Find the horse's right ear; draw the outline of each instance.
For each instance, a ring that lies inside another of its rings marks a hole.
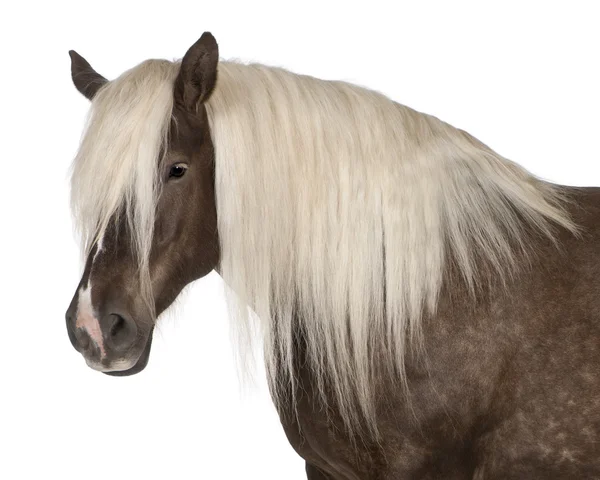
[[[103,76],[97,73],[85,59],[72,49],[69,53],[71,60],[71,73],[73,82],[78,91],[91,101],[97,92],[107,81]]]
[[[175,102],[185,109],[189,111],[195,112],[198,104],[207,100],[215,87],[217,75],[217,67],[219,54],[216,40],[211,33],[205,32],[195,44],[191,46],[183,58],[181,64],[180,71],[176,80],[174,90]]]

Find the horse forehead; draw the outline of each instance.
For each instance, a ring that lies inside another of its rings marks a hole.
[[[169,139],[169,148],[175,150],[186,152],[194,151],[198,149],[204,138],[206,133],[210,132],[209,124],[205,106],[200,104],[197,114],[193,115],[184,111],[180,108],[174,107],[171,121]]]

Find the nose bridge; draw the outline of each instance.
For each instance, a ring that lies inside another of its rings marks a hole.
[[[103,332],[100,321],[100,317],[92,302],[92,287],[90,281],[86,286],[79,289],[74,321],[75,336],[79,336],[79,340],[82,347],[90,353],[90,349],[97,349],[100,359],[103,360],[107,355]]]
[[[93,286],[94,307],[98,310],[98,314],[102,317],[104,308],[108,305],[114,305],[122,307],[129,302],[129,297],[135,296],[137,285],[136,264],[127,233],[126,223],[123,218],[118,227],[111,223],[104,235],[98,241],[88,260],[90,266],[88,276],[88,284]]]
[[[98,250],[98,245],[95,245],[91,250],[86,261],[84,270],[78,287],[66,312],[66,320],[69,337],[73,345],[77,350],[82,351],[88,347],[89,342],[89,338],[82,335],[79,318],[80,313],[82,309],[82,301],[84,305],[87,300],[91,306],[91,293],[89,287],[90,278],[94,257]],[[84,308],[89,313],[90,308]]]
[[[107,353],[102,322],[102,307],[96,299],[106,297],[106,287],[110,287],[114,279],[108,279],[108,282],[99,281],[102,274],[110,272],[107,268],[106,262],[103,258],[106,252],[103,238],[100,238],[89,253],[80,283],[67,312],[67,326],[70,339],[74,346],[78,350],[88,358],[101,361],[106,358]]]

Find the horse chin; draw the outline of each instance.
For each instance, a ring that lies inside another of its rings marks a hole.
[[[142,353],[137,361],[134,366],[128,369],[124,370],[119,370],[103,372],[104,374],[112,376],[128,376],[136,374],[140,372],[145,368],[148,363],[151,349],[152,341],[153,331],[151,331],[146,342],[146,344]]]

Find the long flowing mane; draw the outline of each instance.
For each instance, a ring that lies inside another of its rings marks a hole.
[[[148,264],[153,233],[156,203],[160,188],[160,177],[158,173],[159,156],[166,146],[169,126],[173,104],[173,84],[178,71],[174,63],[164,60],[148,60],[121,75],[101,88],[93,100],[81,144],[72,166],[71,189],[71,206],[76,226],[81,236],[83,254],[86,258],[94,244],[101,248],[103,238],[111,220],[117,215],[124,215],[132,235],[132,244],[139,262],[142,293],[147,305],[153,305]]]
[[[376,355],[385,352],[400,384],[405,382],[404,358],[411,347],[420,345],[422,318],[435,313],[448,262],[453,262],[470,288],[479,282],[478,258],[483,258],[499,276],[510,272],[527,244],[526,231],[533,229],[551,238],[554,224],[573,229],[556,188],[536,178],[465,133],[441,121],[398,104],[378,93],[342,82],[325,81],[266,66],[220,62],[217,86],[207,105],[216,158],[216,195],[221,253],[220,272],[233,295],[232,312],[242,332],[258,331],[263,339],[267,369],[275,397],[294,383],[298,331],[305,337],[307,361],[324,396],[335,402],[348,427],[364,421],[373,426],[375,400],[370,392]],[[132,205],[131,224],[139,236],[143,262],[159,185],[144,176],[157,167],[158,146],[164,143],[172,105],[156,93],[171,88],[179,63],[147,62],[105,87],[104,94],[94,101],[90,133],[113,120],[142,123],[146,116],[119,100],[120,90],[127,88],[140,105],[151,105],[152,121],[134,134],[114,130],[111,140],[122,146],[98,165],[87,159],[101,148],[92,144],[76,161],[74,175],[98,183],[90,201],[88,191],[75,191],[74,206],[84,203],[90,232],[96,230],[124,197]],[[117,185],[108,181],[115,175],[121,180]],[[121,149],[128,159],[123,167]]]

